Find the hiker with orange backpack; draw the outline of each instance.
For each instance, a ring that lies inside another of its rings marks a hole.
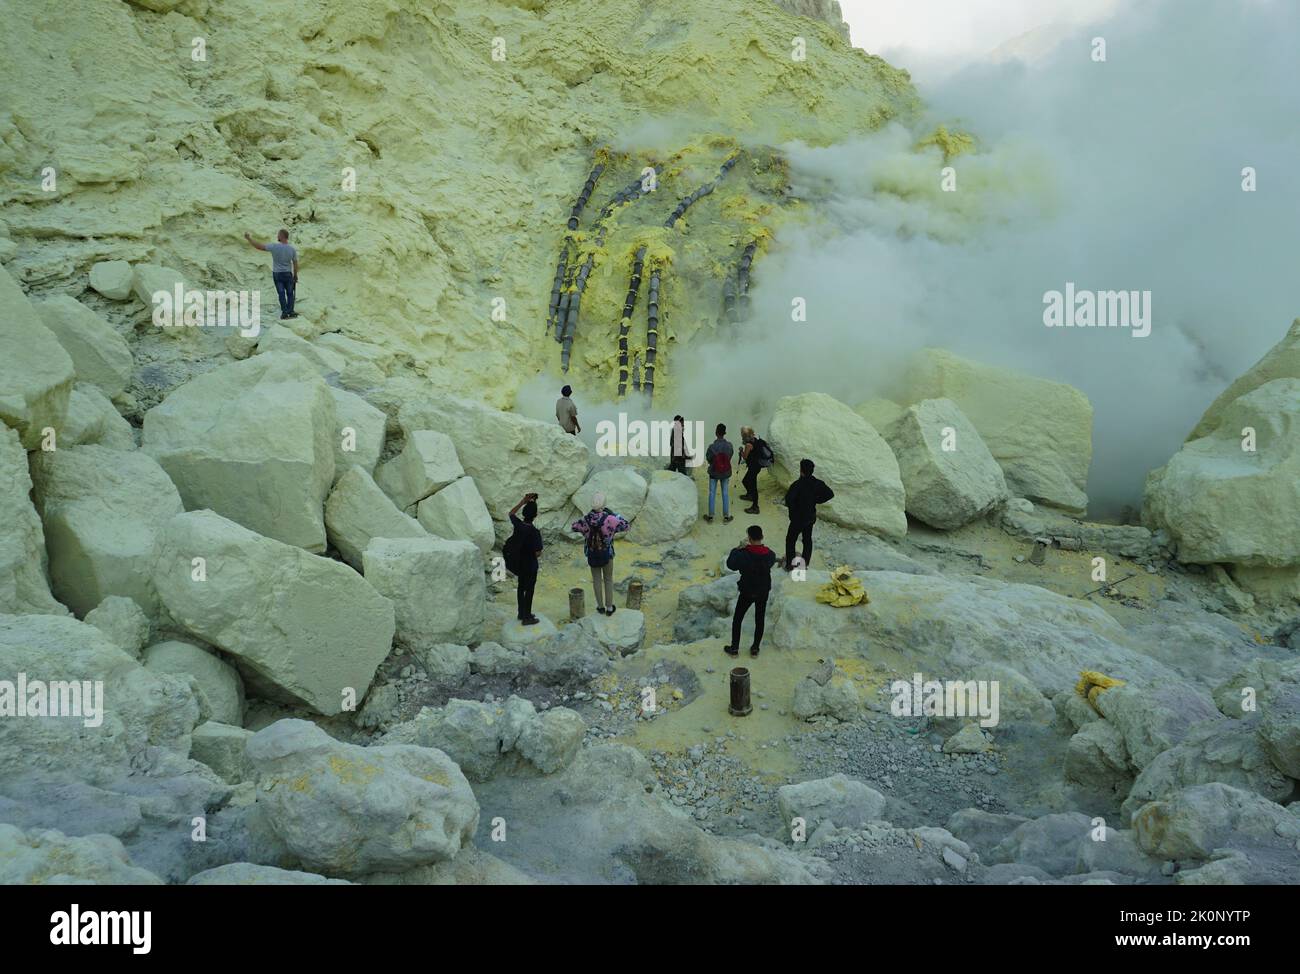
[[[591,571],[597,612],[603,615],[613,615],[615,610],[613,572],[614,546],[614,535],[628,530],[630,522],[616,513],[605,509],[605,498],[603,493],[598,492],[593,496],[593,509],[571,525],[572,530],[584,535],[584,548]]]
[[[715,496],[720,486],[724,522],[733,521],[729,511],[729,496],[728,492],[729,480],[732,472],[731,461],[735,451],[731,443],[726,440],[726,426],[720,422],[715,428],[716,440],[707,448],[705,457],[709,473],[709,487],[708,510],[705,521],[713,522],[715,510]]]

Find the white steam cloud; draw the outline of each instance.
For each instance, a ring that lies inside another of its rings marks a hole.
[[[1300,6],[1285,0],[1160,0],[1141,3],[1071,35],[1030,66],[1017,62],[974,65],[929,89],[917,82],[933,116],[913,133],[894,126],[862,141],[823,148],[788,146],[795,194],[806,202],[810,218],[797,229],[786,228],[754,269],[753,314],[737,334],[675,352],[673,401],[655,405],[708,423],[764,425],[778,397],[817,389],[851,404],[890,394],[910,352],[928,345],[1072,384],[1087,394],[1095,410],[1090,512],[1099,516],[1139,502],[1145,473],[1168,460],[1214,396],[1281,338],[1300,308],[1294,285],[1300,265],[1300,77]],[[1139,340],[1122,328],[1045,328],[1043,294],[1069,282],[1081,289],[1151,291],[1152,334]],[[957,192],[941,192],[939,151],[915,152],[915,138],[941,121],[976,135],[980,151],[955,157]],[[546,414],[556,393],[524,390],[520,410]],[[807,322],[791,321],[791,301],[798,296],[807,302]],[[1258,191],[1242,192],[1244,168],[1257,172]],[[1096,36],[1106,40],[1106,61],[1091,59]]]

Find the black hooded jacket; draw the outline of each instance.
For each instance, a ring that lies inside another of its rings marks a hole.
[[[789,486],[785,499],[788,510],[790,523],[803,526],[817,521],[817,505],[827,502],[834,498],[834,493],[823,481],[812,475],[801,476]]]
[[[727,567],[739,573],[737,584],[740,593],[752,596],[764,595],[771,590],[771,570],[776,561],[776,554],[762,544],[750,544],[732,549],[727,560]]]

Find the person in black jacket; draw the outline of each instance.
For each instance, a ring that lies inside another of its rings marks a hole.
[[[539,568],[539,559],[543,549],[542,536],[533,523],[538,513],[537,494],[529,492],[509,511],[509,518],[514,530],[514,534],[519,536],[517,543],[519,558],[518,570],[517,619],[527,626],[537,625],[541,621],[532,613],[532,605]],[[522,507],[522,519],[517,515]]]
[[[788,489],[785,499],[790,522],[786,535],[784,569],[789,572],[794,567],[794,547],[796,538],[802,536],[802,568],[808,568],[812,551],[812,530],[817,518],[817,505],[830,501],[834,496],[833,491],[821,480],[813,476],[815,465],[812,460],[804,459],[800,463],[801,476]]]
[[[751,657],[758,657],[764,631],[766,606],[771,587],[771,570],[777,560],[775,554],[762,543],[763,533],[759,525],[748,527],[746,543],[732,550],[727,560],[727,567],[739,573],[738,580],[739,597],[733,617],[731,643],[723,649],[729,656],[737,656],[743,620],[751,605],[755,608],[755,621],[754,638],[750,650]]]

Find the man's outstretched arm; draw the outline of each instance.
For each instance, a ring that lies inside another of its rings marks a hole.
[[[244,235],[245,240],[254,248],[261,251],[266,251],[267,247],[263,244],[253,240],[247,232]]]

